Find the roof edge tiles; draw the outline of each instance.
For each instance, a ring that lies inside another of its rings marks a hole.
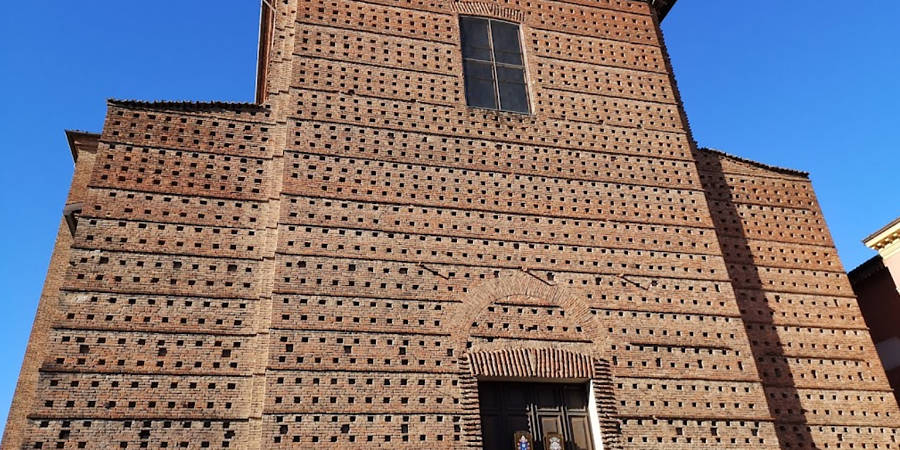
[[[174,109],[184,111],[208,111],[214,109],[221,109],[233,111],[244,111],[263,112],[268,110],[267,106],[256,103],[248,102],[206,101],[180,101],[160,100],[152,101],[129,99],[117,99],[111,98],[106,101],[111,105],[130,107],[157,108],[161,108]]]
[[[880,271],[885,269],[882,257],[879,255],[875,255],[875,256],[866,261],[847,273],[852,286],[855,286]]]
[[[805,178],[809,178],[809,172],[802,171],[794,169],[787,168],[771,165],[748,159],[731,154],[725,152],[717,149],[704,147],[706,148],[698,148],[699,151],[707,152],[721,156],[757,167],[779,173],[804,177]]]
[[[656,12],[659,22],[662,22],[666,16],[673,7],[678,0],[647,0],[650,5]]]

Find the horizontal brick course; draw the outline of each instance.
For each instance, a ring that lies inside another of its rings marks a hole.
[[[280,371],[267,374],[267,404],[265,410],[267,414],[299,413],[377,413],[414,414],[442,412],[455,407],[459,402],[458,380],[456,376],[437,374],[409,374],[386,372],[331,372]]]
[[[607,151],[684,159],[691,153],[685,133],[678,133],[580,122],[576,125],[564,120],[556,120],[530,115],[501,115],[495,111],[442,106],[330,92],[298,90],[292,96],[297,103],[289,117],[293,119],[331,122],[405,131],[421,131],[441,135],[502,140],[506,142],[548,146],[570,149]]]
[[[807,269],[842,272],[842,265],[833,247],[806,244],[802,245],[773,241],[746,239],[728,236],[723,236],[720,240],[723,252],[732,262],[777,268]]]
[[[265,179],[271,176],[267,159],[238,157],[188,151],[159,149],[127,145],[120,149],[116,148],[116,144],[109,144],[110,150],[101,149],[97,164],[90,183],[92,187],[110,188],[234,199],[264,201],[265,195],[262,189]]]
[[[309,255],[351,258],[393,260],[432,264],[461,264],[509,268],[526,267],[538,270],[561,271],[615,271],[641,276],[665,276],[675,278],[710,279],[724,279],[724,262],[719,256],[664,252],[553,244],[521,243],[514,241],[460,238],[428,235],[306,226],[287,226],[279,229],[279,248],[287,255]]]
[[[127,191],[95,188],[89,191],[83,215],[87,217],[198,225],[223,226],[242,228],[256,228],[260,226],[260,218],[267,214],[269,207],[265,204],[257,202],[187,196],[131,191]]]
[[[844,424],[853,425],[853,424],[870,426],[875,425],[893,426],[896,422],[896,416],[900,412],[891,393],[882,391],[824,390],[787,389],[774,387],[768,387],[765,391],[777,419],[782,421],[800,423],[804,421],[813,424],[828,424],[835,420],[839,420]],[[800,409],[794,408],[795,400],[799,398]]]
[[[176,255],[236,258],[255,260],[262,259],[262,248],[258,230],[202,225],[192,225],[101,219],[85,219],[76,233],[75,247],[86,249],[129,251],[143,253],[158,253]]]
[[[454,350],[446,337],[408,334],[358,333],[335,332],[329,333],[302,331],[273,330],[271,334],[269,368],[276,370],[338,370],[346,368],[367,372],[376,371],[403,372],[408,371],[442,373],[453,373],[459,370],[452,365],[446,362],[448,355],[452,358]]]
[[[219,336],[202,334],[177,334],[142,332],[119,332],[55,329],[48,338],[53,354],[64,355],[45,362],[41,370],[110,373],[135,373],[150,374],[159,373],[193,375],[215,375],[245,376],[250,374],[252,355],[260,347],[252,338],[228,335]]]
[[[744,449],[748,448],[767,449],[780,449],[772,422],[747,420],[699,420],[677,419],[636,418],[634,419],[622,419],[622,433],[625,437],[625,448],[707,449]]]
[[[99,419],[126,419],[136,417],[169,419],[182,417],[191,418],[230,419],[246,417],[249,407],[250,384],[246,378],[222,377],[193,377],[150,375],[127,375],[46,373],[41,376],[39,389],[44,393],[44,403],[32,414],[44,418],[62,418],[73,417]]]
[[[741,418],[748,420],[770,420],[769,411],[765,403],[760,403],[760,386],[756,383],[721,382],[684,380],[668,380],[616,377],[617,411],[624,417],[636,417],[640,418],[652,416],[709,419],[718,419]]]
[[[161,111],[157,109],[121,106],[112,103],[109,109],[103,133],[104,142],[136,145],[196,152],[212,153],[242,157],[258,158],[268,156],[271,149],[267,147],[269,128],[273,125],[268,112],[240,113],[224,117],[220,111],[213,116],[206,114],[191,114],[169,109]]]
[[[535,97],[535,114],[543,114],[554,118],[592,122],[598,120],[611,126],[630,127],[638,126],[645,129],[675,132],[683,130],[683,126],[677,105],[667,104],[651,103],[635,100],[566,91],[555,91],[547,89],[545,93],[538,93]]]
[[[457,78],[452,75],[409,70],[401,67],[395,68],[322,58],[305,57],[300,59],[294,68],[291,87],[316,91],[354,93],[377,97],[388,97],[412,101],[419,101],[450,106],[458,103],[463,97],[462,85]],[[306,137],[304,133],[297,137]]]
[[[402,9],[390,6],[357,2],[349,0],[341,0],[325,4],[303,3],[298,11],[298,21],[303,24],[320,25],[426,40],[431,40],[454,44],[458,41],[458,23],[451,15],[430,13],[409,9]]]
[[[689,346],[672,344],[666,345],[651,343],[630,342],[612,347],[612,372],[617,377],[644,377],[677,379],[682,378],[694,378],[708,380],[735,381],[758,381],[751,361],[746,362],[748,357],[747,350],[743,352],[725,347],[711,347]]]
[[[260,263],[251,260],[214,258],[172,255],[73,249],[70,269],[65,290],[176,295],[197,295],[224,298],[258,298],[259,292],[257,284],[258,278],[254,271],[260,270]]]
[[[651,72],[665,73],[666,69],[663,55],[660,47],[627,43],[555,31],[535,30],[529,30],[523,40],[530,44],[534,55],[544,61],[551,60],[568,60],[599,65],[641,70]]]
[[[702,254],[716,254],[715,232],[710,229],[647,224],[639,222],[619,222],[599,220],[561,218],[456,209],[330,199],[319,197],[285,196],[280,225],[312,225],[396,232],[457,236],[461,238],[490,239],[510,239],[520,242],[608,246],[613,248],[644,249]]]
[[[166,446],[170,448],[185,447],[193,444],[199,447],[203,445],[235,448],[236,444],[248,440],[251,434],[248,421],[194,420],[180,420],[176,419],[164,420],[86,420],[32,419],[29,423],[30,436],[24,444],[29,448],[45,443],[54,447],[68,449],[85,448],[89,445],[94,446],[101,443],[117,445],[121,448],[137,447],[162,448]],[[102,441],[98,441],[98,437],[102,437]]]
[[[296,35],[294,46],[297,55],[340,60],[362,61],[368,64],[411,69],[432,73],[453,74],[456,67],[461,66],[460,54],[455,45],[448,43],[425,41],[403,37],[397,37],[380,33],[367,32],[321,25],[305,25]],[[358,43],[357,37],[363,37],[365,44]]]
[[[375,447],[385,447],[405,449],[421,449],[423,445],[450,446],[458,445],[462,435],[460,416],[450,413],[440,414],[302,414],[266,415],[263,419],[263,434],[271,438],[266,441],[267,448],[296,448],[300,446],[326,445],[349,449],[363,449]]]
[[[653,156],[632,155],[515,144],[494,140],[437,136],[421,133],[320,122],[302,122],[295,133],[293,145],[299,152],[341,156],[356,156],[366,159],[377,159],[401,163],[432,165],[453,168],[558,177],[569,179],[592,181],[598,180],[674,188],[700,189],[698,174],[689,161],[658,158]]]
[[[249,335],[254,333],[259,301],[242,299],[213,298],[92,292],[63,292],[60,299],[66,310],[66,316],[59,319],[62,328],[128,331],[146,331]]]
[[[698,215],[702,207],[702,193],[695,191],[647,187],[638,185],[600,182],[510,174],[327,156],[292,152],[289,157],[292,167],[285,180],[284,193],[298,195],[314,193],[338,199],[362,201],[366,199],[436,207],[467,208],[514,213],[518,212],[573,218],[642,221],[650,223],[686,226],[710,226],[708,219]]]
[[[744,320],[750,322],[771,323],[781,325],[792,325],[858,329],[864,329],[865,325],[855,299],[851,297],[837,296],[821,296],[774,291],[768,292],[757,289],[736,289],[735,292],[742,306]]]

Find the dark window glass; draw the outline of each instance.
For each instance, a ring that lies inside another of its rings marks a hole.
[[[492,20],[491,25],[492,37],[494,52],[496,62],[505,64],[522,65],[522,58],[521,51],[519,47],[519,29],[517,25]]]
[[[524,63],[521,48],[518,25],[512,23],[490,19],[470,17],[462,17],[460,23],[467,104],[471,106],[525,113],[530,112],[525,74]]]
[[[524,77],[524,69],[501,66],[497,67],[498,88],[500,100],[500,109],[510,111],[528,113],[527,92]]]
[[[467,101],[470,106],[474,106],[495,109],[497,109],[497,102],[495,88],[495,82],[491,63],[470,60],[465,62],[466,79],[465,82]]]
[[[527,92],[524,84],[500,83],[499,88],[500,101],[502,110],[526,113],[530,112],[527,102]]]
[[[476,59],[489,62],[492,61],[489,29],[488,20],[475,18],[461,18],[461,26],[463,49],[463,57],[469,59]]]

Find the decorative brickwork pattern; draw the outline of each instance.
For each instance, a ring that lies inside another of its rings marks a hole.
[[[60,290],[66,273],[73,238],[65,219],[61,219],[51,259],[25,355],[14,397],[11,405],[2,443],[3,447],[16,448],[22,447],[28,423],[27,417],[33,407],[40,400],[35,396],[39,380],[39,369],[48,355],[47,342],[52,325],[59,319]],[[68,131],[74,157],[76,164],[68,196],[66,200],[66,206],[77,206],[86,200],[88,180],[92,171],[98,144],[98,136],[87,133]]]
[[[251,441],[251,419],[261,417],[254,407],[257,385],[264,380],[265,359],[259,359],[266,342],[258,325],[270,290],[263,287],[268,232],[265,223],[274,222],[278,211],[267,207],[271,192],[273,165],[267,127],[272,125],[265,107],[109,102],[109,113],[86,185],[83,207],[68,255],[68,267],[58,295],[56,318],[44,342],[47,354],[40,368],[22,447],[31,448],[107,446],[127,447],[241,447]]]
[[[478,381],[590,382],[594,406],[592,431],[608,449],[705,449],[900,448],[900,417],[806,175],[695,149],[652,4],[635,0],[438,1],[424,0],[263,1],[259,104],[110,101],[103,132],[79,159],[70,200],[82,204],[75,233],[62,226],[4,441],[4,448],[190,448],[481,449]],[[533,115],[466,108],[459,34],[461,13],[519,22]]]
[[[775,420],[776,435],[782,448],[896,448],[898,444],[898,408],[834,247],[809,181],[805,174],[755,164],[714,151],[698,152],[698,165],[741,311],[742,320],[765,392],[769,411]]]
[[[538,378],[588,379],[594,377],[592,358],[556,349],[520,349],[500,352],[474,352],[469,355],[472,373],[476,376],[493,377]]]

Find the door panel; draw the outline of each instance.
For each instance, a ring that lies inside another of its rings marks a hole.
[[[583,386],[575,387],[565,386],[565,392],[566,398],[565,405],[568,410],[573,411],[581,411],[586,412],[587,408],[587,401],[586,388]]]
[[[556,411],[561,410],[562,404],[559,397],[559,388],[555,386],[543,384],[545,385],[539,385],[532,391],[536,393],[536,405],[538,409]]]
[[[524,413],[512,413],[507,416],[507,433],[510,440],[515,431],[526,430],[531,431],[530,420],[529,414],[522,412]],[[534,434],[533,430],[531,434]]]
[[[482,409],[489,409],[493,410],[500,407],[500,401],[499,397],[501,392],[499,389],[495,389],[493,387],[485,389],[479,389],[479,399]]]
[[[554,432],[564,434],[561,414],[539,414],[540,434],[542,437],[545,433]]]
[[[490,416],[482,415],[483,443],[483,447],[486,449],[498,449],[503,448],[503,440],[506,434],[501,418],[498,416]]]
[[[593,445],[588,421],[586,417],[578,416],[572,416],[569,421],[572,433],[572,450],[593,450]]]
[[[509,383],[509,386],[501,386],[501,393],[506,395],[501,395],[502,400],[507,408],[516,409],[525,409],[532,403],[531,396],[527,385],[522,383]]]

